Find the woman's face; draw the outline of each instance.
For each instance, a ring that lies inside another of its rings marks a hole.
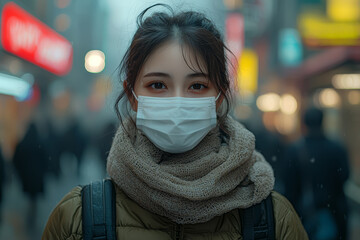
[[[218,91],[210,80],[203,61],[199,59],[200,68],[196,62],[194,54],[186,48],[184,48],[185,62],[182,47],[177,43],[172,41],[164,44],[154,51],[148,58],[144,64],[135,82],[134,91],[137,96],[166,97],[186,97],[193,98],[218,96]],[[136,100],[132,105],[135,111],[137,108],[137,103]]]

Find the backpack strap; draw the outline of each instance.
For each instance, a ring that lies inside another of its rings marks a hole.
[[[83,238],[85,240],[116,240],[116,229],[115,225],[116,217],[115,198],[115,193],[113,183],[109,178],[104,180],[96,181],[83,187],[81,192],[82,198],[82,216]]]
[[[270,193],[269,196],[264,200],[257,204],[245,209],[239,209],[239,213],[241,217],[241,227],[243,234],[243,240],[275,240],[275,229],[273,209],[272,198]]]

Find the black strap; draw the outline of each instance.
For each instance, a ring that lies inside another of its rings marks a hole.
[[[115,198],[115,193],[113,185],[110,179],[105,180],[97,181],[83,187],[82,190],[82,216],[83,238],[85,240],[116,240],[116,230],[115,223],[116,219]]]
[[[270,194],[267,198],[260,203],[245,209],[239,210],[239,213],[241,217],[241,227],[243,234],[243,240],[275,240],[275,227],[274,220],[272,199]]]

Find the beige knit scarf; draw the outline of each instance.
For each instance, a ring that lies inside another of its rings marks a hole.
[[[120,127],[115,136],[108,159],[107,170],[111,178],[127,195],[141,206],[152,212],[167,217],[178,224],[197,223],[204,222],[237,208],[246,208],[265,199],[273,188],[274,178],[272,169],[260,153],[254,151],[255,137],[241,125],[229,116],[220,127],[228,135],[225,142],[221,140],[219,128],[214,129],[193,149],[187,152],[179,154],[170,154],[162,151],[157,148],[129,122],[125,123],[127,132]]]

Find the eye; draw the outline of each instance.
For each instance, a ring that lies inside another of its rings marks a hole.
[[[148,85],[154,89],[165,89],[165,85],[161,82],[153,82],[155,83],[150,83],[152,84]]]
[[[192,85],[191,84],[190,89],[195,90],[201,90],[205,88],[209,88],[205,85],[200,83],[196,83]]]

